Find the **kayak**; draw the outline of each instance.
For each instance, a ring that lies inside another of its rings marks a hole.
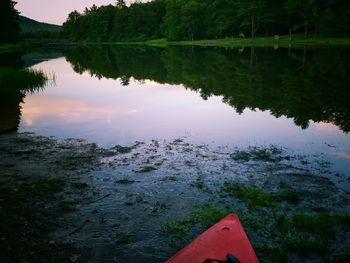
[[[222,263],[259,263],[258,259],[241,224],[236,214],[230,214],[203,233],[168,260],[167,263],[213,263],[217,262]]]

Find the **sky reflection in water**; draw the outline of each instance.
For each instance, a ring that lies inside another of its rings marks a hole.
[[[22,114],[19,132],[35,132],[42,135],[63,138],[82,138],[105,147],[110,147],[118,144],[129,145],[136,141],[145,141],[166,139],[171,140],[186,136],[186,140],[197,143],[207,143],[211,145],[226,145],[244,147],[252,145],[263,145],[276,144],[300,152],[311,153],[327,153],[340,171],[346,173],[350,164],[350,137],[333,124],[311,122],[309,127],[304,130],[294,124],[293,120],[283,117],[276,118],[267,111],[254,111],[247,109],[241,114],[236,113],[235,109],[222,102],[222,97],[213,96],[204,101],[199,93],[188,89],[181,85],[159,84],[151,80],[139,81],[131,78],[129,86],[122,86],[120,80],[91,77],[88,73],[76,74],[64,57],[38,63],[34,68],[43,70],[48,73],[55,72],[57,85],[48,87],[43,91],[27,96],[22,104]]]

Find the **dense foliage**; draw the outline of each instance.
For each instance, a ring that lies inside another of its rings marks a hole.
[[[19,24],[19,13],[15,8],[16,2],[15,2],[11,0],[1,0],[0,3],[0,43],[13,43],[19,40],[19,33],[20,29]]]
[[[164,0],[156,0],[148,3],[137,3],[133,4],[129,7],[127,7],[124,1],[118,1],[116,6],[109,5],[98,8],[94,5],[89,9],[86,8],[84,12],[81,14],[76,11],[70,13],[64,25],[64,29],[66,36],[72,40],[105,41],[142,40],[152,38],[156,38],[161,36],[160,28],[165,12]]]
[[[166,38],[172,40],[209,39],[230,37],[286,35],[296,33],[302,33],[307,37],[310,32],[318,34],[345,34],[350,33],[350,2],[346,0],[222,0],[155,0],[146,3],[136,2],[127,7],[123,0],[118,0],[115,6],[111,5],[99,7],[93,6],[82,13],[75,11],[71,12],[64,25],[66,36],[74,41],[130,41],[160,38]]]
[[[43,38],[50,39],[57,39],[61,37],[62,27],[62,26],[39,22],[29,18],[22,16],[20,16],[20,21],[19,19],[21,31],[20,37],[26,39],[30,38],[34,38],[43,39]]]

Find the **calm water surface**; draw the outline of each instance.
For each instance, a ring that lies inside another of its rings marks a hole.
[[[344,174],[350,175],[350,121],[349,50],[314,50],[260,49],[232,50],[200,48],[120,48],[97,47],[92,49],[78,48],[65,51],[61,56],[43,61],[36,61],[32,68],[42,70],[50,75],[54,74],[56,78],[41,91],[26,95],[21,104],[21,114],[18,132],[34,132],[42,135],[63,138],[82,138],[105,147],[110,147],[118,144],[129,145],[137,141],[144,141],[182,138],[195,143],[204,143],[214,146],[246,147],[275,144],[299,153],[308,154],[324,154],[333,164],[334,169]]]

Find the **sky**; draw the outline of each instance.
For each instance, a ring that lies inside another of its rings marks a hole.
[[[17,3],[16,8],[22,15],[38,21],[43,22],[61,25],[66,19],[69,13],[74,10],[83,11],[85,7],[91,7],[94,3],[98,6],[111,4],[115,4],[117,0],[16,0]],[[132,0],[125,0],[126,3],[135,2]]]

